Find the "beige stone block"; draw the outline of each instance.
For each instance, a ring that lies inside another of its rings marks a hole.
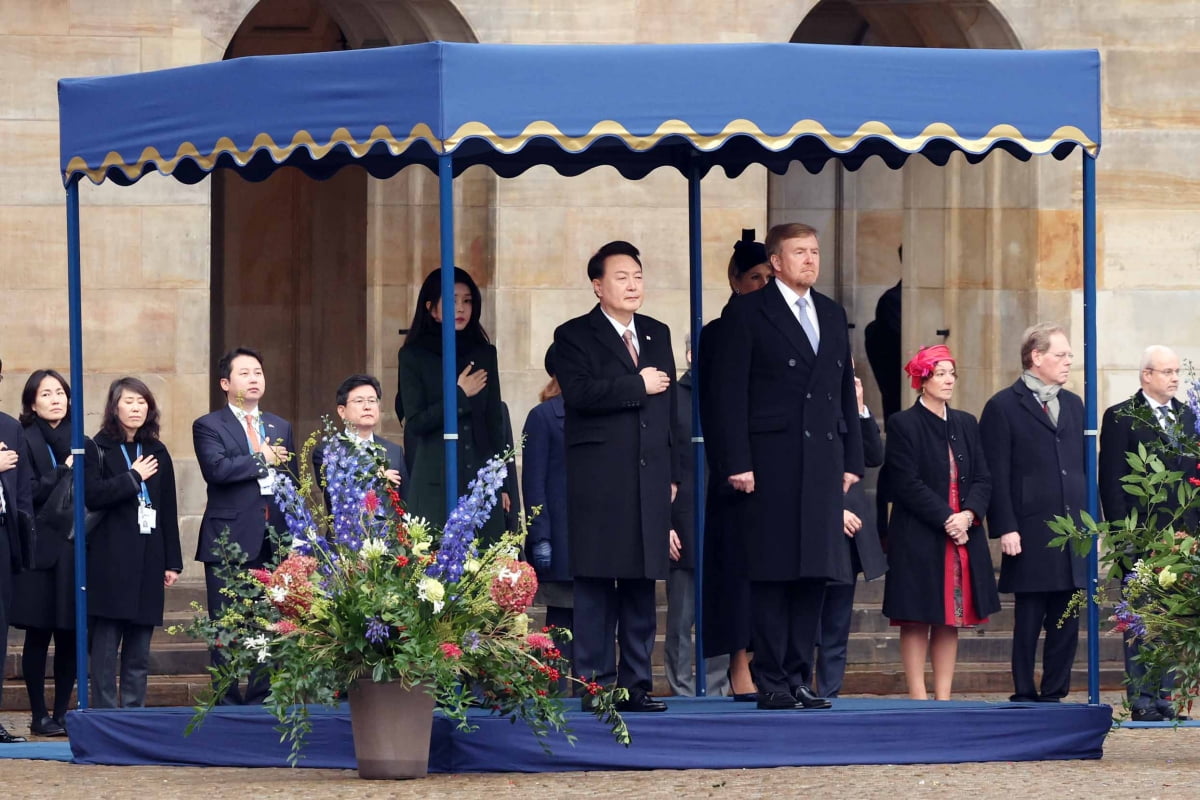
[[[58,115],[56,84],[59,78],[70,76],[93,76],[135,72],[139,70],[138,42],[133,38],[103,37],[29,36],[6,36],[0,52],[0,71],[14,78],[0,83],[0,116],[7,119],[24,119],[56,120]]]
[[[970,248],[964,251],[963,261],[959,266],[959,285],[1003,289],[1027,289],[1034,279],[1037,267],[1038,239],[1038,214],[1036,210],[1004,207],[996,207],[984,211],[968,210],[964,212],[952,211],[948,213],[953,217],[964,213],[968,226],[980,226],[984,232],[983,251],[971,252]],[[972,236],[972,246],[977,244]]]
[[[1036,284],[1039,288],[1052,289],[1074,289],[1082,286],[1082,221],[1080,212],[1068,211],[1040,210],[1037,214],[1037,273]],[[1104,249],[1098,243],[1098,250]]]
[[[946,204],[948,208],[978,209],[987,207],[985,168],[969,164],[961,153],[953,152],[943,169],[946,183]]]
[[[1097,322],[1099,335],[1097,344],[1105,364],[1137,365],[1145,347],[1151,344],[1164,344],[1176,348],[1182,358],[1189,349],[1189,343],[1200,341],[1200,325],[1196,321],[1194,293],[1175,290],[1144,289],[1130,290],[1105,290],[1098,292]],[[1195,358],[1197,352],[1193,348],[1190,356]],[[1076,344],[1076,353],[1081,352],[1081,346]]]
[[[142,266],[142,209],[134,207],[100,207],[88,209],[80,214],[80,266],[84,290],[111,289],[137,291],[147,286]]]
[[[705,210],[715,208],[740,209],[761,207],[768,191],[768,178],[771,174],[763,167],[751,164],[742,174],[735,178],[729,178],[720,170],[712,170],[701,180],[702,192],[702,204]]]
[[[1044,210],[1079,210],[1082,206],[1082,169],[1079,155],[1076,154],[1062,161],[1052,158],[1039,158],[1030,160],[1036,170],[1037,207]],[[1101,159],[1097,163],[1098,169],[1102,171],[1108,154],[1106,146]]]
[[[1200,284],[1200,213],[1193,211],[1131,211],[1105,215],[1104,236],[1103,286],[1114,290],[1127,288],[1196,289]]]
[[[4,326],[3,345],[4,372],[8,377],[5,383],[16,380],[14,373],[27,373],[44,366],[50,366],[65,372],[69,357],[67,293],[60,289],[26,289],[6,286],[4,293],[4,306],[10,309],[20,309],[21,324]]]
[[[567,209],[560,207],[502,207],[497,210],[496,242],[498,271],[497,282],[502,287],[522,287],[528,289],[543,287],[561,287],[584,275],[583,270],[563,260],[564,243],[567,237]],[[569,268],[572,274],[569,278],[566,273]]]
[[[207,375],[209,366],[215,360],[210,358],[210,331],[211,319],[210,296],[206,289],[195,289],[193,290],[180,290],[176,292],[177,335],[175,356],[175,368],[183,373]]]
[[[814,175],[798,162],[790,165],[787,171],[782,175],[771,174],[768,179],[768,196],[771,205],[785,208],[806,207],[813,208],[834,208],[836,203],[837,168],[832,162],[826,164],[822,171]],[[857,187],[860,182],[857,173],[851,173],[845,182],[850,186]]]
[[[200,29],[176,28],[167,36],[145,36],[140,39],[140,71],[158,70],[204,63],[221,59],[223,52],[215,49],[202,35]]]
[[[1119,130],[1105,131],[1104,149],[1097,163],[1096,193],[1098,206],[1103,209],[1200,209],[1200,160],[1179,155],[1191,152],[1194,146],[1194,136],[1190,131],[1174,130]]]
[[[855,225],[855,258],[854,265],[857,283],[892,285],[901,276],[901,265],[897,251],[902,241],[903,225],[903,212],[897,208],[892,210],[861,211],[856,214]]]
[[[97,206],[210,206],[213,184],[211,179],[195,185],[184,184],[171,177],[153,171],[140,178],[138,182],[130,186],[119,186],[109,180],[98,186],[85,179],[81,182],[80,201],[82,207]]]
[[[63,208],[65,194],[58,167],[58,126],[56,121],[28,121],[0,120],[0,151],[8,154],[0,168],[0,206],[29,206],[52,205]]]
[[[26,36],[67,34],[69,27],[69,0],[0,0],[0,35],[17,35]]]
[[[0,214],[0,253],[4,253],[3,284],[7,287],[22,287],[26,289],[52,289],[65,292],[67,280],[67,257],[65,235],[64,212],[61,207],[47,206],[8,206]]]
[[[1195,56],[1194,46],[1182,51],[1165,50],[1157,46],[1137,49],[1107,48],[1104,54],[1104,125],[1106,129],[1123,128],[1164,128],[1195,129],[1200,123],[1200,64]]]
[[[174,23],[173,3],[168,3],[161,0],[126,0],[121,4],[120,13],[115,13],[110,0],[70,0],[70,34],[79,37],[96,37],[165,35],[169,34]]]
[[[907,207],[925,209],[938,209],[945,208],[947,203],[947,174],[944,169],[922,157],[910,157],[899,172],[902,177],[902,196]]]
[[[947,211],[934,209],[910,209],[905,212],[903,238],[904,250],[903,273],[906,286],[939,287],[944,285],[946,277],[946,262],[948,255]]]
[[[497,347],[500,370],[524,369],[532,363],[532,352],[530,348],[530,293],[521,289],[502,289],[495,292],[498,310],[492,338]]]
[[[89,291],[83,301],[85,356],[86,362],[92,370],[123,373],[133,371],[144,373],[173,371],[176,351],[177,325],[177,293],[169,290],[115,289]]]
[[[981,164],[965,166],[965,171],[983,172],[985,201],[988,207],[997,208],[1029,208],[1038,206],[1038,173],[1034,158],[1023,162],[1002,151],[997,151],[988,156]]]
[[[171,450],[176,476],[178,509],[181,516],[199,516],[203,514],[207,500],[206,485],[200,472],[190,440],[190,424],[188,430],[189,440],[186,445]],[[184,550],[189,559],[192,551]]]
[[[426,275],[440,265],[440,246],[437,209],[421,206],[375,206],[368,209],[368,258],[383,285],[418,286]]]
[[[211,245],[210,240],[211,225],[209,208],[205,206],[187,206],[170,208],[147,208],[141,211],[142,226],[141,267],[143,285],[158,288],[177,288],[186,289],[207,288],[210,284]]]
[[[877,158],[869,158],[855,173],[847,173],[846,183],[855,182],[855,204],[858,209],[889,209],[902,208],[904,203],[904,179],[900,171],[890,169],[883,161]],[[835,165],[828,164],[824,172],[836,172]]]

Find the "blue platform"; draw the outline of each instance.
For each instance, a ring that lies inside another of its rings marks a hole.
[[[573,747],[560,735],[551,736],[549,755],[523,726],[481,712],[471,720],[479,730],[462,733],[447,719],[435,716],[429,766],[431,772],[547,772],[598,770],[776,767],[783,766],[1099,759],[1112,722],[1110,706],[856,699],[839,699],[830,711],[764,711],[724,698],[670,698],[668,713],[626,715],[634,743],[627,748],[614,743],[607,728],[574,705],[567,718],[577,740]],[[183,733],[194,712],[189,708],[72,711],[69,715],[70,744],[76,763],[124,765],[182,765],[252,767],[286,767],[288,750],[275,729],[275,720],[260,707],[217,708],[190,737]],[[299,766],[354,769],[355,763],[348,709],[312,708],[313,728]]]

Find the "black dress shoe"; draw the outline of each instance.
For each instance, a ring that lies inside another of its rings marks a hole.
[[[32,722],[30,728],[32,734],[40,736],[66,736],[66,729],[51,717],[47,716]]]
[[[645,692],[631,689],[629,699],[622,701],[616,705],[617,711],[634,713],[645,712],[665,712],[668,706],[665,702],[655,699]]]
[[[827,709],[833,705],[828,699],[817,696],[808,686],[801,685],[793,689],[793,694],[797,701],[797,706],[806,709]]]
[[[1140,722],[1158,722],[1167,721],[1168,717],[1155,708],[1134,708],[1131,713],[1131,721]]]
[[[27,741],[26,737],[16,736],[8,732],[6,728],[0,723],[0,744],[19,743],[23,743]]]
[[[781,710],[794,709],[798,707],[796,698],[788,692],[760,692],[757,693],[757,708],[765,710]]]

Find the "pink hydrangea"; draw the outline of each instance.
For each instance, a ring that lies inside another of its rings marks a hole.
[[[514,559],[510,559],[501,563],[493,578],[490,590],[491,597],[502,609],[516,613],[524,612],[531,605],[538,586],[536,575],[532,566]]]

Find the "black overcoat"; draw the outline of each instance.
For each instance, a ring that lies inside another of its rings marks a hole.
[[[696,564],[696,540],[694,518],[695,491],[694,454],[691,443],[693,408],[693,388],[690,370],[679,379],[676,392],[678,428],[674,440],[677,444],[675,451],[678,466],[677,473],[681,478],[678,490],[671,509],[671,528],[675,530],[680,542],[680,560],[670,562],[670,568],[693,570]]]
[[[881,577],[887,570],[887,561],[881,545],[876,517],[876,502],[867,496],[864,481],[859,481],[850,487],[844,498],[844,507],[858,516],[862,522],[862,528],[852,537],[847,537],[849,547],[854,549],[863,577],[868,581]],[[884,459],[884,448],[878,425],[873,416],[858,419],[863,438],[864,464],[867,468],[880,468]]]
[[[1196,460],[1176,455],[1167,456],[1163,449],[1171,447],[1167,433],[1157,425],[1136,419],[1135,413],[1150,414],[1147,401],[1140,389],[1133,397],[1109,408],[1104,412],[1100,438],[1099,465],[1099,493],[1105,519],[1112,521],[1123,519],[1135,508],[1144,515],[1145,505],[1138,499],[1124,491],[1121,479],[1130,473],[1125,454],[1137,451],[1139,444],[1144,444],[1152,452],[1156,451],[1167,458],[1165,465],[1168,469],[1182,471],[1185,478],[1200,478]],[[1188,406],[1172,397],[1171,406],[1184,435],[1196,435],[1196,418]],[[1188,514],[1184,520],[1186,525],[1193,527],[1198,523],[1194,514]],[[1172,509],[1177,503],[1168,492],[1168,502],[1163,509]]]
[[[1000,608],[988,543],[981,524],[988,507],[991,491],[990,478],[975,417],[950,408],[945,421],[919,403],[889,418],[885,462],[891,478],[893,504],[888,531],[888,568],[882,613],[892,619],[945,625],[944,578],[946,540],[945,521],[953,513],[949,505],[949,454],[952,449],[957,463],[960,509],[974,511],[976,522],[969,532],[967,548],[971,582],[977,615],[983,619]]]
[[[566,448],[564,442],[565,404],[560,394],[541,403],[529,411],[523,430],[522,479],[527,514],[539,506],[541,512],[529,522],[525,553],[531,558],[534,544],[540,541],[549,541],[551,546],[551,565],[536,570],[540,581],[570,582],[573,578],[570,570],[567,519],[567,493]]]
[[[724,311],[712,369],[714,416],[720,421],[704,433],[714,452],[714,468],[724,477],[753,470],[756,490],[747,498],[742,537],[746,548],[745,574],[751,581],[787,581],[807,578],[851,581],[850,553],[842,541],[843,473],[864,474],[863,458],[845,309],[816,291],[809,291],[821,330],[817,354],[775,282],[760,291],[733,298]]]
[[[405,442],[411,441],[412,468],[406,506],[409,513],[428,519],[440,527],[446,522],[445,457],[442,375],[442,357],[439,340],[430,339],[408,343],[400,349],[398,356],[400,393],[405,414]],[[505,440],[496,349],[492,344],[482,343],[456,350],[456,374],[460,374],[469,363],[487,371],[487,384],[475,397],[468,398],[461,388],[454,389],[458,427],[457,454],[459,498],[467,493],[467,486],[490,458],[504,453]],[[499,498],[488,520],[475,535],[482,545],[496,541],[504,532],[504,513]]]
[[[641,349],[636,367],[614,327],[597,305],[590,313],[568,321],[555,329],[555,365],[565,404],[564,434],[567,451],[568,524],[571,567],[573,577],[666,579],[668,573],[671,483],[679,481],[672,446],[676,426],[675,367],[668,328],[652,318],[637,314],[634,323]],[[639,370],[653,366],[673,377],[668,390],[656,395],[647,395]]]
[[[92,616],[150,626],[162,625],[163,619],[165,570],[182,572],[183,566],[178,527],[176,484],[171,457],[161,441],[151,441],[142,443],[142,456],[154,456],[158,462],[158,471],[145,482],[151,505],[156,511],[156,525],[148,535],[140,534],[138,523],[138,498],[142,482],[139,476],[127,465],[119,443],[100,433],[88,444],[85,462],[86,476],[85,502],[90,510],[105,512],[101,521],[87,537],[88,614]],[[103,465],[96,447],[103,447]]]
[[[1065,389],[1058,392],[1059,412],[1057,424],[1052,422],[1034,393],[1019,379],[993,396],[985,406],[980,419],[980,430],[992,482],[992,492],[987,517],[990,538],[1015,531],[1021,535],[1021,555],[1002,557],[999,592],[1052,592],[1086,587],[1086,559],[1074,554],[1074,548],[1048,547],[1054,536],[1047,523],[1057,515],[1072,516],[1077,522],[1086,502],[1086,479],[1084,461],[1084,414],[1082,399]]]

